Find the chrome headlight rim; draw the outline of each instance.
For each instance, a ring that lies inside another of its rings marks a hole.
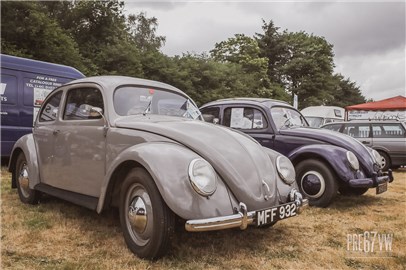
[[[353,152],[349,151],[347,151],[346,156],[349,163],[352,169],[356,170],[355,171],[359,170],[360,166],[359,167],[359,162],[357,158]]]
[[[296,180],[296,174],[294,166],[288,158],[282,155],[279,155],[276,160],[276,167],[279,175],[284,182],[289,185],[293,184]]]
[[[217,175],[214,169],[209,162],[208,162],[202,158],[197,158],[192,160],[189,164],[188,172],[189,180],[193,189],[200,195],[206,197],[210,196],[214,194],[217,188]],[[197,181],[197,175],[195,175],[196,169],[195,165],[199,163],[203,163],[212,175],[206,175],[207,179],[210,181],[207,185],[203,186],[202,187],[202,183],[199,183],[199,181]]]

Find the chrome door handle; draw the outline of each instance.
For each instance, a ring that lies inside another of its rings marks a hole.
[[[56,135],[61,131],[56,129],[55,130],[54,129],[52,133],[54,134],[52,135]]]

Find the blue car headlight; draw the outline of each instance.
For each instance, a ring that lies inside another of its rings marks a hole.
[[[189,167],[189,179],[192,186],[195,191],[199,194],[203,196],[209,196],[213,194],[216,190],[217,186],[217,177],[215,172],[213,168],[206,160],[202,159],[195,159],[190,162]]]
[[[346,157],[347,155],[347,160],[348,160],[351,166],[354,170],[359,170],[359,162],[357,158],[353,152],[349,151],[347,151]]]

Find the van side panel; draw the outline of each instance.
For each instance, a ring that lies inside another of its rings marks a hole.
[[[1,156],[6,157],[10,156],[13,145],[19,138],[26,134],[31,133],[35,118],[43,101],[52,90],[72,80],[85,77],[84,75],[75,69],[70,67],[49,63],[5,55],[1,54],[1,78],[0,91],[1,105],[0,109],[1,113]]]

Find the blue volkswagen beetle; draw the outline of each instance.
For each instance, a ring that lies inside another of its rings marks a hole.
[[[297,183],[302,193],[309,198],[310,205],[324,207],[329,205],[338,192],[344,195],[362,195],[370,188],[376,188],[376,194],[386,192],[388,183],[393,181],[392,171],[383,174],[380,163],[381,159],[379,152],[365,146],[349,136],[335,132],[310,127],[302,114],[286,102],[270,99],[248,98],[235,98],[233,99],[225,99],[207,103],[200,108],[205,120],[239,130],[251,136],[264,146],[277,151],[288,157],[295,166]]]

